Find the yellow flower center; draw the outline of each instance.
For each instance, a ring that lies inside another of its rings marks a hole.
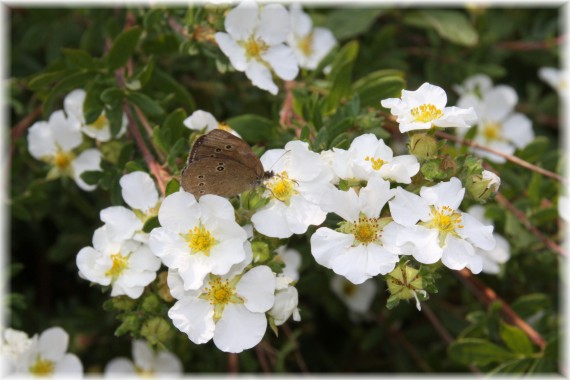
[[[412,116],[414,117],[415,121],[420,122],[427,123],[442,117],[443,113],[442,111],[432,104],[424,104],[420,106],[413,108],[411,111]]]
[[[103,129],[104,128],[108,125],[108,120],[106,116],[102,113],[90,126],[91,126],[99,130]]]
[[[250,37],[243,45],[245,49],[246,53],[246,57],[248,60],[253,59],[260,59],[261,54],[268,50],[269,46],[264,42],[258,39],[257,40],[252,37]]]
[[[501,126],[499,123],[488,123],[483,126],[483,136],[488,140],[497,140],[500,138],[501,132],[500,134]]]
[[[54,159],[54,163],[57,168],[63,171],[67,169],[74,158],[74,156],[71,152],[58,151],[55,156]]]
[[[110,277],[114,280],[127,268],[128,264],[128,257],[123,256],[121,253],[116,253],[111,256],[112,262],[112,266],[105,274],[105,276]]]
[[[310,33],[298,41],[297,45],[300,51],[306,56],[310,56],[313,52],[313,35],[314,34]]]
[[[30,367],[29,368],[29,372],[35,375],[40,376],[47,376],[53,374],[55,367],[55,363],[51,361],[42,358],[38,356],[35,363]]]
[[[216,241],[212,234],[201,225],[196,227],[195,227],[187,233],[184,237],[187,242],[190,249],[193,254],[196,253],[201,252],[208,256],[211,249],[216,243]]]
[[[371,167],[372,165],[373,170],[378,171],[384,164],[386,162],[379,158],[369,157],[371,156],[366,156],[365,159],[365,161],[367,161],[371,162]]]
[[[371,243],[379,242],[382,230],[379,224],[378,218],[369,218],[362,214],[357,222],[350,222],[346,221],[340,223],[339,231],[345,233],[354,235],[355,239],[354,245],[361,245],[359,244],[367,245]]]
[[[461,229],[465,226],[462,225],[461,213],[455,211],[451,208],[447,206],[443,206],[438,208],[431,206],[431,212],[432,220],[426,223],[425,225],[430,228],[435,228],[439,230],[439,240],[440,246],[444,245],[447,235],[450,234],[457,236],[457,229]]]
[[[154,378],[155,376],[155,375],[154,371],[150,370],[145,370],[137,366],[135,366],[135,371],[138,376],[145,378]]]
[[[283,171],[279,175],[275,175],[271,181],[266,185],[272,194],[273,197],[283,202],[288,203],[293,195],[298,194],[298,192],[295,188],[296,184],[294,180],[288,178],[288,172]]]
[[[210,304],[214,306],[214,320],[217,321],[222,317],[223,311],[226,305],[230,303],[244,303],[243,299],[237,296],[234,281],[223,280],[217,276],[211,276],[211,280],[208,282],[208,286],[204,288],[205,292],[199,298],[209,301]]]
[[[342,290],[343,294],[344,294],[349,297],[354,295],[357,289],[356,285],[353,284],[347,281],[343,284]]]
[[[219,121],[217,129],[221,129],[230,133],[234,132],[234,130],[227,124]]]

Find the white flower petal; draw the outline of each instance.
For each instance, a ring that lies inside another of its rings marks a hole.
[[[120,374],[135,374],[136,372],[133,362],[129,359],[120,357],[122,358],[116,358],[110,361],[105,367],[104,374],[106,378],[114,377]]]
[[[133,360],[136,366],[146,371],[153,370],[152,365],[154,361],[154,352],[149,346],[146,341],[138,339],[132,341],[132,350]]]
[[[283,44],[269,47],[268,51],[262,54],[262,58],[270,64],[278,77],[285,80],[293,80],[298,74],[299,70],[296,58],[295,57],[291,48]]]
[[[162,375],[163,376],[168,376],[179,375],[183,373],[183,368],[182,364],[180,360],[177,356],[170,352],[162,351],[157,354],[156,359],[156,365],[155,369],[156,371],[155,375],[158,377]]]
[[[368,274],[368,254],[365,246],[360,245],[355,247],[351,247],[345,250],[340,252],[331,260],[332,264],[332,270],[336,273],[345,277],[354,284],[361,284],[372,276]]]
[[[278,88],[273,81],[271,71],[265,66],[261,63],[257,61],[250,61],[247,66],[245,73],[247,77],[251,80],[253,85],[269,92],[275,96],[278,92]]]
[[[209,131],[216,129],[218,126],[218,122],[214,116],[210,113],[202,110],[196,110],[187,118],[183,122],[186,127],[192,130],[200,131],[204,130]]]
[[[73,117],[78,120],[81,124],[85,124],[85,120],[83,112],[83,106],[86,95],[85,90],[81,89],[76,89],[69,93],[64,99],[64,107],[65,113],[69,116]]]
[[[443,109],[443,116],[438,119],[433,121],[433,125],[440,127],[449,127],[468,128],[477,122],[478,118],[477,114],[473,108],[463,109],[458,107],[452,106],[454,107],[447,107]]]
[[[149,174],[141,171],[136,171],[123,175],[120,179],[121,192],[124,200],[131,208],[141,210],[144,214],[151,208],[155,207],[158,201],[159,195],[155,183]]]
[[[300,3],[292,3],[290,6],[289,16],[290,14],[290,25],[291,33],[297,36],[302,37],[306,36],[311,31],[312,27],[312,21],[309,15],[303,11]]]
[[[290,28],[288,12],[285,7],[280,4],[267,4],[262,7],[260,15],[258,27],[255,34],[269,45],[276,45],[282,43],[286,40]]]
[[[447,267],[454,270],[460,270],[466,267],[471,261],[471,257],[475,255],[475,253],[472,245],[466,241],[452,236],[447,236],[446,243],[443,249],[441,261]]]
[[[109,258],[108,263],[108,267],[101,264],[103,264],[100,259],[101,254],[91,247],[84,247],[79,252],[76,258],[76,264],[81,275],[88,280],[105,286],[109,285],[111,281],[110,277],[105,276],[105,272],[111,267],[111,262]]]
[[[309,225],[320,225],[326,218],[326,213],[319,206],[307,201],[303,196],[292,196],[286,215],[286,220],[291,231],[296,234],[302,234],[306,232]]]
[[[225,352],[239,353],[246,349],[252,348],[260,342],[264,335],[267,325],[267,320],[264,313],[253,313],[249,311],[243,305],[233,304],[228,304],[225,308],[222,317],[217,323],[213,339],[217,348]]]
[[[151,231],[148,244],[154,255],[158,256],[166,266],[170,268],[174,267],[178,267],[183,259],[190,255],[190,248],[181,236],[176,233],[161,227],[154,229]]]
[[[137,217],[133,211],[122,206],[111,206],[100,211],[100,218],[107,226],[107,232],[111,240],[115,241],[119,241],[132,238],[135,232],[142,229],[143,225],[142,221]]]
[[[57,362],[62,359],[67,350],[69,341],[69,335],[60,327],[52,327],[43,331],[39,338],[39,350],[43,358],[55,362]]]
[[[161,225],[163,227],[178,233],[186,233],[191,229],[199,224],[199,220],[201,216],[201,210],[194,196],[190,193],[179,191],[168,196],[164,199],[158,213],[158,218]]]
[[[462,213],[462,220],[463,228],[458,231],[459,235],[463,238],[468,240],[474,245],[485,250],[490,250],[494,248],[496,243],[493,234],[493,226],[491,225],[486,226],[467,213]]]
[[[439,234],[437,229],[430,229],[420,226],[413,226],[401,230],[398,239],[398,245],[402,246],[408,243],[413,244],[413,251],[411,252],[413,256],[418,262],[426,264],[432,264],[438,261],[442,255],[442,249],[439,244]]]
[[[398,254],[389,250],[384,247],[375,244],[371,244],[366,247],[367,253],[367,263],[366,274],[371,276],[375,276],[378,274],[384,275],[390,273],[394,268],[396,264],[399,260]]]
[[[218,219],[229,220],[227,221],[235,222],[235,211],[228,199],[220,196],[210,194],[206,194],[201,197],[199,203],[202,210],[202,213],[204,216],[211,217]]]
[[[377,291],[377,286],[374,280],[370,279],[358,285],[356,285],[345,279],[343,276],[335,275],[331,281],[331,288],[336,295],[344,302],[349,309],[358,313],[364,313],[368,311]]]
[[[399,187],[395,192],[395,196],[392,200],[388,202],[392,218],[398,223],[405,226],[411,226],[416,224],[420,220],[429,219],[430,211],[426,200],[415,194],[409,192]]]
[[[239,5],[230,11],[226,16],[224,24],[226,31],[236,40],[246,40],[251,36],[252,36],[258,24],[258,5],[253,1],[242,1]]]
[[[210,267],[211,273],[218,275],[225,275],[231,268],[235,264],[241,263],[246,257],[246,256],[243,244],[245,239],[231,239],[222,241],[213,247],[210,252],[209,261],[211,261]]]
[[[168,311],[168,315],[171,319],[174,326],[186,334],[193,343],[200,344],[208,342],[214,335],[214,331],[216,327],[213,320],[214,312],[213,306],[207,301],[197,298],[192,298],[188,297],[176,302],[174,306]]]
[[[38,160],[47,157],[53,157],[57,153],[57,149],[51,128],[47,122],[41,121],[37,121],[28,129],[28,149],[31,155]]]
[[[272,201],[266,206],[255,213],[251,219],[255,229],[262,234],[270,237],[285,238],[290,237],[293,233],[290,229],[285,214],[287,208],[281,201]]]
[[[82,180],[80,176],[83,172],[90,171],[100,171],[101,154],[98,149],[88,149],[84,151],[77,157],[72,161],[71,160],[71,165],[73,169],[73,177],[76,183],[79,187],[85,191],[91,191],[95,189],[97,185],[89,185]]]
[[[354,236],[338,232],[326,227],[323,227],[318,229],[311,237],[311,252],[318,264],[331,268],[333,261],[336,256],[350,248],[354,242]]]
[[[223,53],[229,58],[232,65],[235,69],[242,72],[246,70],[247,66],[247,62],[246,53],[245,49],[238,44],[231,36],[226,33],[219,32],[215,34],[215,39]]]
[[[359,209],[367,216],[373,218],[379,217],[382,210],[387,202],[393,197],[395,192],[390,189],[390,183],[382,179],[373,176],[368,182],[367,186],[360,191],[359,196]]]
[[[54,375],[65,377],[66,376],[72,375],[75,377],[80,377],[83,373],[83,366],[77,355],[67,353],[56,364],[54,371]]]
[[[532,127],[532,123],[530,119],[524,115],[519,113],[515,113],[508,117],[502,124],[502,131],[503,137],[509,140],[518,148],[523,148],[533,140],[535,136]]]
[[[484,95],[483,99],[485,107],[485,113],[486,119],[492,122],[500,122],[513,110],[518,101],[518,97],[516,92],[512,87],[505,85],[498,85],[486,92]]]
[[[453,176],[449,181],[441,182],[434,186],[428,187],[423,186],[420,192],[420,196],[428,202],[428,204],[438,207],[448,206],[454,210],[457,210],[463,199],[465,191],[460,180]]]
[[[244,306],[250,311],[263,313],[269,310],[272,306],[274,302],[275,282],[275,275],[270,268],[264,265],[261,265],[253,268],[246,272],[236,286],[236,291],[240,296],[244,298]]]
[[[54,140],[62,150],[68,152],[79,146],[83,140],[80,130],[80,125],[79,121],[72,117],[66,117],[63,111],[59,110],[52,113],[49,119],[49,125],[52,131]]]

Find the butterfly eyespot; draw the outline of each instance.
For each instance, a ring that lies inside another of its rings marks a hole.
[[[211,154],[210,157],[214,158],[217,156],[215,154]]]
[[[219,153],[220,152],[223,150],[220,148],[216,148],[215,151]]]
[[[204,175],[201,175],[197,176],[197,178],[202,179],[204,178]]]
[[[224,164],[225,163],[221,162],[217,165],[223,166]]]
[[[206,184],[202,182],[197,185],[200,187],[202,187]]]
[[[228,150],[232,149],[232,145],[226,145],[225,149],[226,148]]]
[[[219,171],[223,171],[224,169],[224,167],[222,166],[218,166],[217,169]]]
[[[200,190],[199,192],[200,194],[204,194],[206,192],[204,190]]]

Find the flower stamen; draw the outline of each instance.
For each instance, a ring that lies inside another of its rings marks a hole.
[[[345,233],[354,235],[355,241],[353,246],[361,245],[359,244],[367,245],[371,243],[379,243],[382,231],[377,218],[369,218],[362,214],[357,222],[350,222],[346,221],[340,223],[339,231]]]
[[[112,255],[111,254],[112,266],[106,273],[105,271],[105,276],[110,277],[114,280],[127,268],[128,264],[128,258],[124,256],[120,253],[116,253]]]
[[[378,171],[385,163],[386,162],[379,158],[369,157],[371,156],[366,156],[365,159],[365,161],[369,161],[371,164],[373,170]]]
[[[90,126],[94,127],[96,129],[100,130],[104,128],[108,125],[108,120],[105,114],[101,114]]]
[[[310,33],[298,40],[297,46],[302,53],[306,56],[309,57],[313,52],[313,33]]]
[[[237,297],[235,286],[227,280],[222,280],[220,277],[212,276],[213,278],[209,281],[208,286],[204,288],[205,292],[199,297],[202,299],[207,300],[210,304],[214,306],[214,320],[217,321],[222,317],[223,311],[226,305],[230,303],[243,303],[243,301],[238,295]]]
[[[494,122],[492,123],[488,123],[483,126],[483,134],[486,139],[490,141],[497,140],[499,139],[501,134],[500,133],[501,125],[498,123]]]
[[[212,247],[216,244],[216,240],[209,231],[205,229],[202,225],[195,227],[183,236],[186,241],[187,242],[192,254],[196,253],[201,252],[208,256]]]
[[[35,375],[40,376],[47,376],[53,374],[55,367],[55,363],[51,361],[38,356],[34,364],[29,367],[29,372]]]
[[[248,40],[242,43],[246,53],[246,58],[249,60],[253,59],[260,60],[262,54],[267,51],[269,47],[266,43],[259,39],[255,39],[251,36]]]
[[[296,187],[296,183],[293,179],[289,179],[288,172],[284,171],[279,174],[280,175],[275,175],[269,182],[268,180],[267,186],[271,193],[273,197],[283,202],[288,203],[293,195],[298,194],[298,192],[295,187]]]
[[[411,110],[411,113],[417,123],[418,122],[427,123],[440,118],[443,116],[443,112],[438,108],[432,104],[423,104],[423,105],[416,107]]]
[[[439,235],[440,245],[444,246],[447,235],[450,234],[458,236],[457,230],[465,227],[462,224],[462,214],[447,206],[443,206],[438,208],[434,206],[431,206],[431,221],[424,224],[430,228],[434,228],[439,230]]]

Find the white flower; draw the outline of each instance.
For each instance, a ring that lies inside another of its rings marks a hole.
[[[132,340],[132,353],[133,361],[127,358],[122,357],[111,360],[106,366],[104,371],[105,377],[111,377],[115,378],[120,375],[137,375],[144,378],[153,377],[179,377],[183,372],[183,367],[179,358],[171,352],[165,350],[156,352],[143,340]]]
[[[69,118],[60,110],[51,114],[48,122],[40,121],[35,123],[30,127],[28,135],[28,147],[31,155],[35,158],[48,163],[53,166],[52,172],[56,175],[65,175],[73,178],[79,187],[86,191],[93,191],[97,186],[87,184],[79,177],[83,172],[88,171],[100,170],[101,153],[96,149],[88,149],[77,155],[74,151],[82,142],[82,136],[79,123],[73,118]]]
[[[204,344],[213,338],[214,343],[221,351],[236,353],[253,347],[259,343],[264,336],[267,325],[267,320],[265,314],[274,304],[275,276],[268,266],[257,266],[244,273],[237,271],[231,272],[224,276],[207,275],[203,286],[198,289],[186,291],[182,295],[178,292],[173,292],[174,297],[180,297],[168,313],[174,325],[181,331],[187,334],[190,340],[196,344]],[[175,280],[170,278],[177,273],[169,271],[169,285],[174,282],[181,283],[182,279]]]
[[[336,231],[326,227],[319,228],[311,237],[311,251],[317,263],[331,269],[337,274],[342,275],[355,284],[360,284],[370,278],[379,274],[386,274],[392,271],[399,259],[399,251],[395,246],[398,227],[388,219],[380,219],[380,213],[386,203],[393,195],[389,182],[376,178],[371,178],[366,187],[361,189],[358,196],[352,187],[347,191],[335,190],[322,195],[330,201],[328,210],[341,216],[345,221],[340,223],[340,227]]]
[[[81,249],[76,258],[76,263],[79,269],[79,275],[88,280],[106,286],[111,284],[112,288],[111,296],[126,295],[134,299],[140,297],[146,285],[150,284],[156,277],[156,272],[160,266],[160,260],[154,256],[147,245],[134,240],[112,241],[105,225],[95,230],[93,238],[93,247],[85,247]]]
[[[476,252],[475,247],[487,250],[493,249],[495,245],[495,240],[492,233],[493,227],[484,225],[468,214],[458,211],[458,207],[463,199],[465,191],[459,179],[454,177],[449,181],[440,183],[431,187],[422,187],[419,196],[398,188],[394,199],[389,204],[392,217],[398,223],[406,227],[398,235],[398,244],[402,249],[402,253],[413,255],[415,259],[421,263],[430,264],[437,262],[440,258],[444,265],[454,270],[460,270],[467,266],[475,275],[482,270],[482,257]]]
[[[453,85],[453,88],[459,95],[472,94],[479,96],[481,96],[491,89],[493,85],[491,78],[485,74],[477,74],[468,78],[464,81],[462,85]]]
[[[256,3],[245,0],[227,14],[225,21],[225,28],[227,33],[219,32],[215,34],[215,38],[223,53],[228,56],[233,67],[237,70],[245,73],[254,85],[273,94],[277,94],[278,88],[272,80],[272,71],[283,80],[293,80],[297,75],[299,69],[294,55],[290,47],[284,45],[289,29],[289,16],[287,11],[281,4],[269,4],[262,6],[261,11]]]
[[[85,118],[83,112],[83,108],[86,95],[85,91],[81,89],[76,89],[67,95],[64,100],[64,109],[68,116],[76,119],[81,125],[81,131],[86,135],[97,140],[97,141],[106,142],[111,139],[110,123],[106,116],[104,110],[101,114],[92,124],[86,124]],[[125,114],[122,115],[122,125],[120,130],[116,137],[120,137],[125,133],[128,120]]]
[[[299,3],[293,3],[290,7],[290,20],[291,26],[287,41],[293,50],[300,67],[312,70],[316,68],[321,61],[337,43],[333,33],[328,29],[319,27],[313,28],[312,21],[309,15],[305,13]]]
[[[150,235],[149,244],[152,250],[163,262],[167,267],[177,269],[184,282],[185,289],[198,289],[202,287],[204,279],[209,273],[220,275],[227,274],[232,265],[243,261],[246,255],[243,245],[247,238],[247,232],[236,223],[234,209],[229,201],[225,198],[210,194],[202,196],[199,201],[190,193],[182,191],[172,194],[165,198],[159,210],[158,215],[161,227],[153,229]]]
[[[211,113],[201,110],[196,110],[187,118],[183,122],[186,127],[192,130],[199,131],[206,133],[211,131],[215,129],[222,129],[240,138],[240,135],[235,131],[227,125],[223,123],[219,123],[216,119]]]
[[[348,151],[342,149],[334,148],[333,169],[336,175],[343,179],[347,179],[368,180],[373,177],[377,177],[398,182],[407,184],[411,183],[411,177],[418,173],[420,166],[415,156],[411,155],[403,155],[394,157],[391,149],[386,145],[382,139],[378,139],[374,134],[364,134],[354,139]]]
[[[20,360],[20,356],[29,349],[33,341],[25,332],[16,330],[7,327],[3,332],[0,342],[1,369],[2,368],[1,374],[6,375],[15,371]]]
[[[539,69],[538,76],[544,81],[557,90],[560,95],[564,95],[567,90],[567,84],[566,71],[552,67],[543,67]]]
[[[477,116],[475,112],[472,108],[465,109],[456,107],[445,107],[447,102],[447,95],[443,89],[425,82],[415,91],[411,91],[403,90],[401,99],[395,98],[386,99],[381,101],[382,106],[390,109],[392,114],[396,116],[402,133],[414,130],[418,130],[429,129],[433,127],[453,127],[468,128],[477,120]]]
[[[301,255],[296,249],[289,248],[284,245],[276,249],[275,251],[282,260],[285,265],[283,269],[282,274],[290,279],[295,282],[299,279],[299,269],[301,265],[302,260]]]
[[[464,94],[458,101],[458,105],[462,107],[473,107],[478,115],[477,132],[473,139],[476,143],[512,156],[516,148],[523,148],[535,138],[532,128],[532,122],[523,114],[513,112],[519,97],[513,88],[505,85],[498,85],[479,95],[471,93]],[[494,162],[501,163],[506,162],[504,158],[483,150],[474,149],[475,154],[485,157]],[[459,130],[459,135],[464,135],[467,131]]]
[[[121,188],[123,199],[131,209],[121,206],[112,206],[101,210],[100,217],[107,227],[107,231],[112,241],[119,241],[133,238],[144,243],[148,243],[148,235],[142,231],[144,223],[150,218],[157,215],[159,205],[161,200],[152,177],[147,173],[140,171],[136,171],[131,173],[123,175],[119,181]]]
[[[251,219],[255,229],[268,237],[287,238],[294,234],[301,234],[305,233],[309,225],[318,225],[325,220],[326,214],[319,205],[322,200],[323,193],[334,186],[330,183],[332,173],[329,167],[321,160],[320,155],[309,150],[307,143],[299,141],[291,141],[285,145],[285,149],[273,149],[264,153],[261,159],[264,168],[273,170],[276,174],[270,179],[265,181],[266,190],[265,194],[271,198],[268,204],[256,212]]]
[[[334,275],[330,284],[332,290],[347,307],[352,311],[359,314],[363,314],[368,312],[371,304],[376,294],[377,290],[376,282],[372,279],[367,280],[359,285],[356,285],[346,279],[342,276]]]
[[[483,266],[482,271],[491,274],[498,274],[500,271],[500,265],[505,263],[510,257],[510,244],[504,237],[497,233],[493,233],[496,243],[495,247],[490,250],[485,250],[475,247],[477,254],[481,255],[483,262]],[[485,225],[492,225],[492,221],[484,217],[484,207],[480,205],[474,205],[467,210],[467,213],[472,216]]]
[[[77,356],[73,354],[67,353],[69,338],[68,334],[61,327],[52,327],[41,333],[39,337],[33,336],[31,346],[19,357],[16,372],[21,374],[23,373],[36,376],[70,376],[81,377],[83,372],[83,367]]]
[[[294,321],[300,321],[301,318],[298,307],[298,293],[296,288],[290,284],[293,280],[283,275],[278,275],[276,279],[276,290],[274,303],[272,307],[267,313],[274,319],[275,326],[279,326],[284,323],[292,316]]]

